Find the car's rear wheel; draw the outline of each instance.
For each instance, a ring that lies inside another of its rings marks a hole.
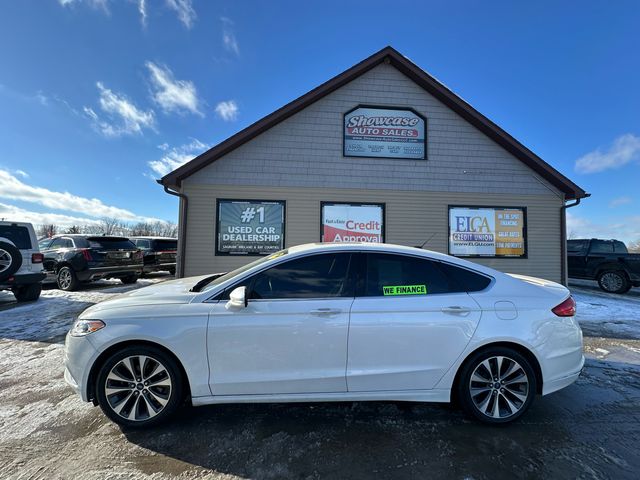
[[[57,284],[60,289],[66,291],[72,291],[77,290],[79,286],[79,282],[75,273],[71,267],[67,266],[63,266],[58,270],[57,275]]]
[[[628,292],[631,287],[631,283],[624,272],[620,271],[607,271],[600,274],[598,278],[598,283],[601,289],[610,293],[622,294]]]
[[[530,406],[534,399],[537,390],[535,373],[529,361],[523,355],[512,349],[504,347],[493,347],[474,354],[464,365],[458,383],[458,397],[465,411],[469,414],[485,423],[497,424],[510,422],[520,417]]]
[[[15,297],[18,302],[36,301],[39,297],[41,293],[42,287],[40,283],[34,284],[17,286],[12,290]]]
[[[136,275],[128,275],[130,276],[122,277],[121,280],[123,284],[133,284],[137,282],[139,277]]]
[[[102,366],[98,374],[95,388],[98,402],[104,413],[112,420],[121,425],[135,428],[152,426],[164,421],[174,413],[183,399],[182,377],[180,369],[174,359],[159,349],[146,346],[131,346],[123,349],[110,356]]]

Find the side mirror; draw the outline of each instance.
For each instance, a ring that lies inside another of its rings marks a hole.
[[[246,296],[246,286],[241,286],[233,290],[230,294],[230,299],[224,307],[229,310],[234,309],[239,309],[247,307],[248,303],[248,300]]]

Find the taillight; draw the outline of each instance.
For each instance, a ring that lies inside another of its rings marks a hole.
[[[32,263],[43,263],[44,257],[42,253],[32,253],[31,260]]]
[[[82,249],[81,251],[83,256],[86,261],[91,261],[93,260],[89,249]]]
[[[576,302],[571,296],[551,310],[556,315],[560,317],[568,317],[576,315]]]

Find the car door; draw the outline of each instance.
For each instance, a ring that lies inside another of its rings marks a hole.
[[[349,391],[388,391],[431,389],[452,365],[468,344],[482,315],[478,304],[452,279],[438,266],[438,262],[420,257],[383,253],[366,253],[364,280],[351,309],[350,327],[348,347],[347,382]]]
[[[43,267],[46,272],[51,273],[55,273],[56,267],[59,261],[63,258],[64,254],[68,249],[73,247],[73,244],[70,238],[58,237],[53,239],[49,245],[42,251],[44,259],[43,262]]]
[[[349,311],[354,299],[354,284],[351,272],[351,254],[338,252],[311,255],[286,261],[271,267],[241,282],[247,288],[248,302],[245,308],[234,310],[225,308],[229,291],[238,286],[234,284],[211,310],[208,331],[208,351],[210,363],[210,385],[214,395],[274,394],[345,392]]]

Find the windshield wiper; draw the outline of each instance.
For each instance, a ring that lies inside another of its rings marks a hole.
[[[198,292],[202,291],[203,288],[216,279],[226,274],[228,272],[222,272],[224,273],[220,273],[214,274],[203,279],[197,282],[189,291],[192,292]]]

